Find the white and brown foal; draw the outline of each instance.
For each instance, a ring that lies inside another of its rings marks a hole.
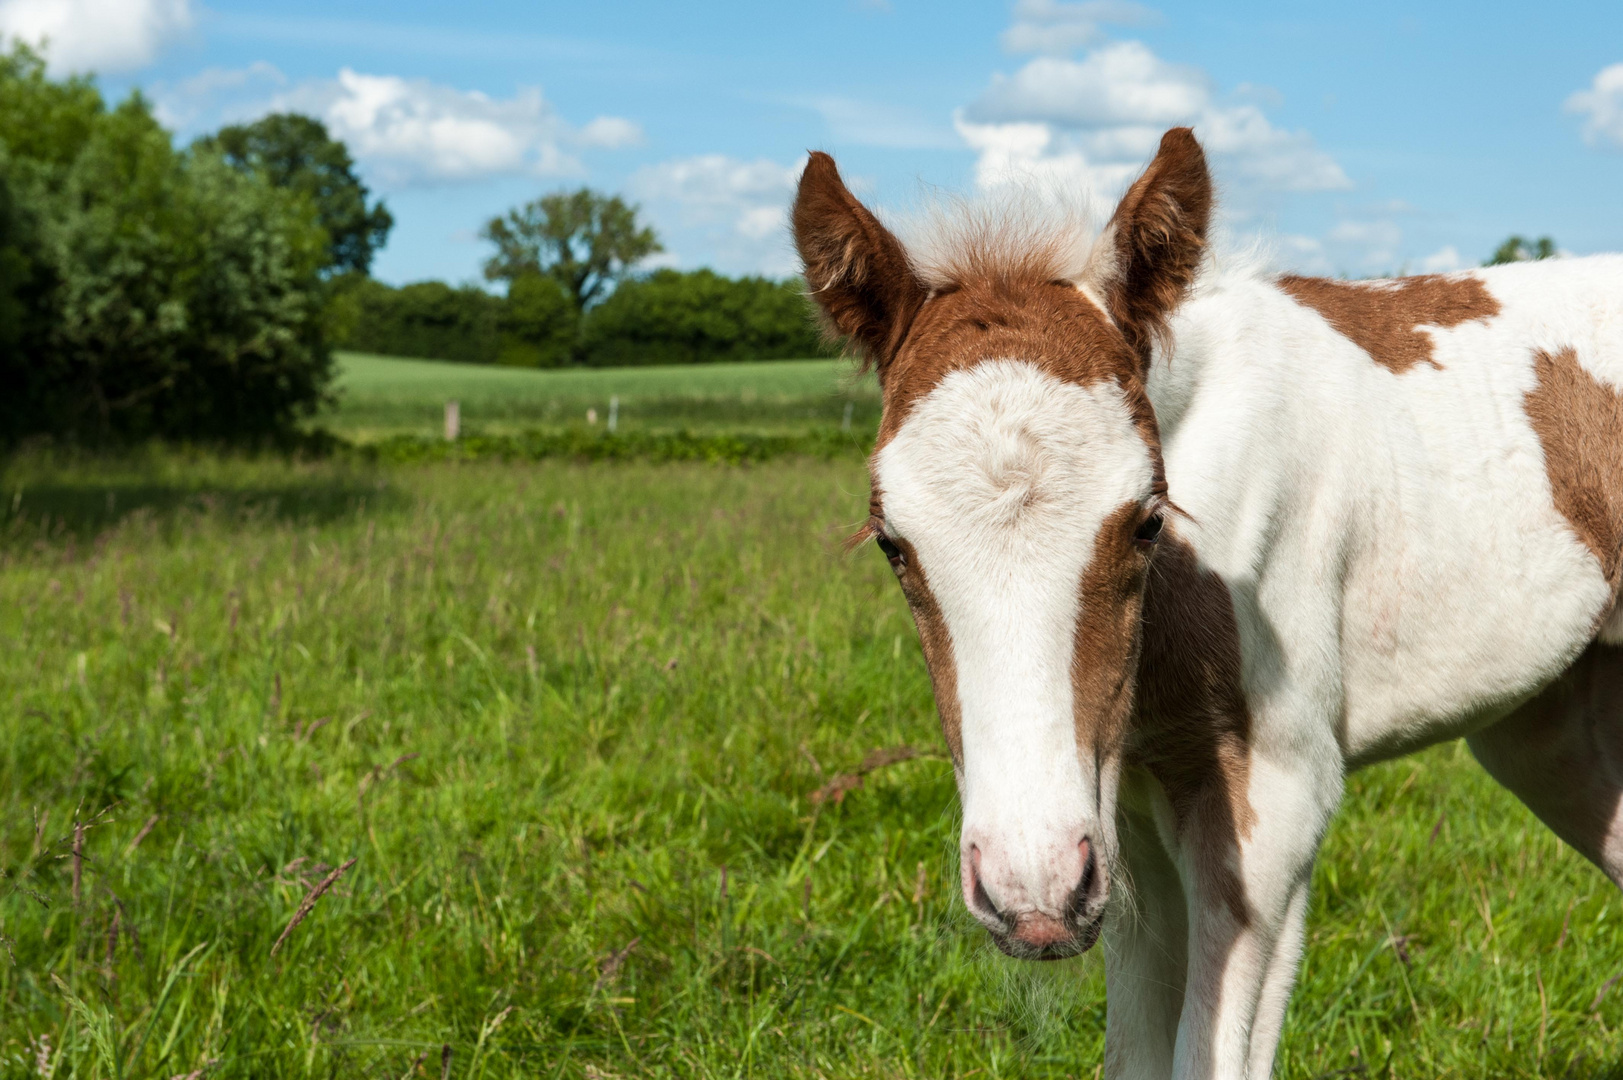
[[[813,154],[801,180],[792,223],[812,297],[877,370],[884,400],[867,530],[889,558],[917,623],[961,791],[963,898],[1005,951],[1032,959],[1075,955],[1106,934],[1108,1077],[1268,1077],[1301,950],[1310,868],[1349,769],[1463,735],[1483,764],[1564,839],[1623,884],[1623,650],[1623,613],[1623,258],[1572,259],[1371,283],[1225,272],[1205,250],[1213,194],[1203,152],[1187,128],[1172,131],[1097,238],[1083,245],[994,218],[964,222],[911,253],[848,191],[827,154]]]

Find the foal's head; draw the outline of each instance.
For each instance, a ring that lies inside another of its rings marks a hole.
[[[1167,508],[1156,420],[1143,390],[1151,343],[1189,287],[1200,261],[1212,199],[1203,153],[1187,128],[1165,135],[1158,156],[1128,192],[1080,267],[1071,268],[1055,242],[1009,244],[1009,237],[968,228],[964,248],[926,271],[844,186],[830,157],[813,153],[801,180],[792,220],[809,290],[835,331],[849,338],[878,372],[884,413],[873,457],[870,519],[865,528],[891,562],[919,629],[962,801],[961,872],[965,903],[1009,954],[1037,958],[1072,956],[1095,942],[1110,884],[1117,779],[1133,702],[1144,579]]]

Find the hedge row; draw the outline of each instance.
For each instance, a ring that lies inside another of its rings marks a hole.
[[[762,435],[743,433],[700,434],[684,430],[664,433],[632,432],[609,434],[570,429],[555,432],[531,431],[513,435],[472,435],[453,442],[422,436],[402,435],[352,449],[370,461],[389,464],[493,460],[508,462],[564,457],[591,460],[697,461],[730,464],[764,461],[795,454],[827,460],[864,457],[872,445],[845,433],[822,429],[794,435]]]
[[[423,282],[395,288],[370,279],[357,279],[341,289],[334,303],[332,325],[337,345],[357,351],[451,361],[545,367],[576,363],[597,367],[795,358],[836,355],[821,338],[799,280],[775,281],[761,277],[727,278],[707,269],[689,272],[666,269],[622,282],[607,299],[578,314],[568,294],[551,278],[535,274],[517,279],[503,298],[474,286],[453,287],[441,282]]]

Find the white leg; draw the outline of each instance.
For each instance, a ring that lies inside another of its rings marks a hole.
[[[1165,1080],[1172,1075],[1174,1047],[1184,994],[1187,930],[1185,893],[1175,865],[1164,848],[1150,817],[1122,812],[1117,825],[1122,854],[1118,890],[1111,904],[1104,939],[1107,991],[1105,1077],[1109,1080]]]
[[[1296,893],[1287,909],[1285,925],[1277,941],[1264,983],[1252,1028],[1249,1076],[1253,1080],[1263,1080],[1270,1076],[1289,1001],[1299,967],[1305,935],[1305,922],[1309,889],[1304,885]]]
[[[1180,1023],[1173,1076],[1190,1080],[1266,1080],[1266,1073],[1254,1073],[1254,1065],[1270,1069],[1284,1007],[1302,941],[1306,893],[1317,848],[1341,791],[1340,769],[1280,769],[1254,757],[1250,767],[1249,806],[1237,805],[1220,790],[1200,799],[1195,817],[1181,828],[1180,863],[1189,886],[1190,956],[1184,1009]]]

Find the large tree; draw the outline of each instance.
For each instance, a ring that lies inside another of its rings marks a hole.
[[[262,174],[272,185],[305,195],[314,202],[320,222],[329,235],[329,249],[324,272],[328,274],[368,273],[374,254],[384,246],[394,218],[381,200],[368,204],[369,190],[356,175],[353,161],[344,143],[331,137],[322,122],[296,113],[270,114],[250,124],[229,126],[199,141],[198,146],[220,152],[233,166]]]
[[[577,309],[582,311],[604,295],[609,286],[647,256],[664,250],[652,229],[637,223],[638,206],[629,205],[617,196],[608,196],[583,188],[572,193],[551,193],[489,221],[480,235],[496,245],[497,253],[484,265],[487,279],[515,282],[527,274],[541,273],[556,280],[573,297]]]

